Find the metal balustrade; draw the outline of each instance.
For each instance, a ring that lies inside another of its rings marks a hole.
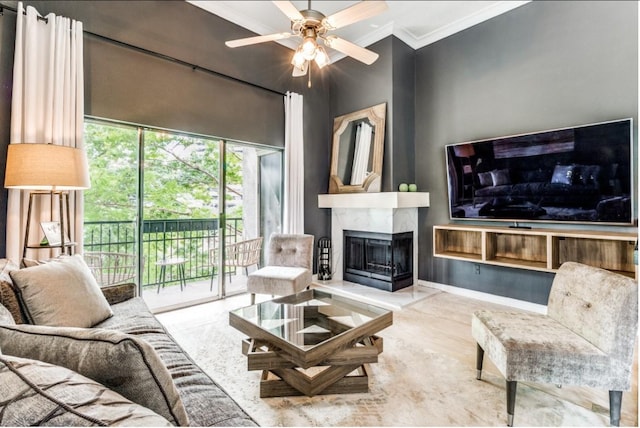
[[[185,281],[208,280],[216,267],[211,264],[209,258],[210,249],[216,248],[219,241],[219,226],[218,219],[181,219],[177,220],[146,220],[142,222],[142,241],[143,257],[142,288],[157,288],[160,268],[156,263],[162,259],[179,257],[185,259]],[[104,252],[136,254],[136,226],[134,222],[118,221],[90,221],[84,223],[84,251],[89,252]],[[243,240],[243,222],[241,218],[228,218],[226,222],[226,244],[237,242]]]

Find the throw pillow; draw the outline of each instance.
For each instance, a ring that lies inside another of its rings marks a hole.
[[[90,327],[110,317],[113,313],[90,270],[80,255],[62,258],[58,261],[9,272],[19,293],[27,312],[34,324],[43,325],[78,327]]]
[[[151,410],[131,402],[115,392],[108,389],[104,386],[68,369],[38,361],[3,355],[0,358],[0,387],[2,425],[17,426],[171,426],[170,422]]]
[[[45,263],[35,259],[23,258],[22,258],[20,267],[23,268],[37,266]]]
[[[11,260],[7,259],[0,259],[0,303],[10,311],[15,322],[22,324],[28,321],[24,315],[12,280],[9,273],[19,269],[19,266]]]
[[[15,325],[15,321],[10,311],[2,305],[0,303],[0,325]]]
[[[170,373],[151,345],[143,339],[114,330],[22,325],[0,326],[0,346],[6,354],[37,360],[65,367],[104,385],[130,400],[150,409],[177,425],[188,425],[187,415]]]
[[[478,173],[478,177],[480,185],[484,187],[491,186],[493,185],[493,179],[491,173],[492,172],[481,172],[483,173]]]
[[[491,171],[491,175],[493,184],[493,186],[507,185],[512,183],[511,182],[510,177],[508,169],[504,169],[500,170],[497,170]]]
[[[601,167],[598,165],[580,165],[577,167],[578,171],[578,179],[581,184],[588,186],[592,186],[597,187],[599,183],[599,176]]]
[[[574,176],[574,165],[556,165],[551,179],[551,183],[558,184],[564,184],[569,185],[573,184]]]

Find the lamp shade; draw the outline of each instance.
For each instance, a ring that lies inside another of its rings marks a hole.
[[[40,190],[65,190],[88,189],[90,185],[86,155],[84,150],[66,146],[50,144],[27,143],[11,144],[8,147],[5,177],[5,188]]]

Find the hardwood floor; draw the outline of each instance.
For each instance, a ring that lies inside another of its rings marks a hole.
[[[432,352],[442,353],[463,361],[470,366],[475,367],[476,359],[476,350],[475,343],[470,334],[470,314],[479,309],[505,309],[505,306],[484,302],[479,300],[461,297],[445,293],[433,297],[433,304],[421,306],[420,310],[425,316],[420,330],[421,342]],[[528,383],[537,389],[564,400],[568,401],[599,413],[608,414],[609,404],[608,391],[584,387],[566,386],[559,387],[555,385]],[[638,426],[638,344],[636,340],[636,349],[634,357],[633,378],[632,390],[623,393],[622,416],[621,425]],[[488,371],[501,377],[498,370],[489,359],[485,357],[483,371]],[[406,310],[396,314],[396,318],[405,316],[411,318],[411,307]]]
[[[391,405],[391,412],[400,412],[399,417],[405,419],[393,419],[383,410],[373,419],[356,420],[353,413],[342,421],[326,419],[322,398],[289,399],[282,401],[256,400],[257,386],[246,386],[258,379],[255,373],[238,372],[237,367],[246,364],[236,348],[240,339],[229,326],[211,326],[212,320],[227,324],[225,315],[229,310],[249,305],[249,296],[245,294],[190,308],[159,314],[159,318],[198,363],[210,364],[220,375],[218,380],[240,404],[261,417],[264,425],[366,425],[461,426],[501,425],[506,408],[503,394],[504,382],[502,377],[489,359],[485,358],[483,381],[495,397],[459,398],[465,402],[456,402],[456,396],[441,391],[448,385],[429,385],[416,392],[420,397],[420,406],[408,414]],[[471,314],[477,309],[512,309],[496,304],[460,296],[429,288],[430,296],[395,312],[393,325],[380,332],[385,341],[381,360],[375,368],[371,395],[352,399],[347,395],[331,402],[338,412],[366,412],[371,417],[371,400],[391,401],[394,394],[406,394],[416,376],[426,376],[418,372],[421,359],[431,356],[447,356],[475,374],[476,345],[471,335]],[[559,426],[582,425],[597,426],[608,421],[608,392],[591,388],[524,383],[516,400],[515,426]],[[632,390],[623,394],[621,426],[638,426],[638,370],[636,345]],[[219,357],[207,356],[211,353],[203,343],[211,337],[230,342],[222,353],[235,359],[231,367],[219,368]],[[446,397],[445,406],[461,406],[455,417],[443,415],[424,400],[425,394]],[[398,390],[378,389],[389,379],[399,379]],[[455,388],[479,388],[465,377]],[[398,366],[397,353],[403,355],[403,362],[413,367]],[[259,301],[268,300],[269,296],[257,296]],[[237,381],[228,381],[230,373]],[[544,410],[535,406],[547,406]]]

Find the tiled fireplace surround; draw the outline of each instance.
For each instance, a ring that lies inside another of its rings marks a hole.
[[[366,232],[391,233],[413,232],[413,248],[414,284],[417,284],[418,230],[418,207],[429,207],[429,194],[424,192],[382,192],[378,193],[366,193],[332,194],[318,195],[318,203],[320,208],[328,208],[332,209],[331,220],[332,264],[332,279],[340,282],[343,278],[343,230],[353,230]]]

